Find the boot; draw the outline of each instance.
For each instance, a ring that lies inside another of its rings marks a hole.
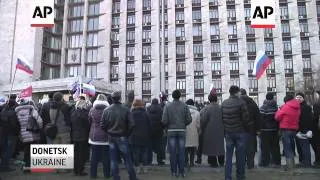
[[[294,159],[292,158],[286,158],[286,170],[289,171],[294,169],[295,165]]]

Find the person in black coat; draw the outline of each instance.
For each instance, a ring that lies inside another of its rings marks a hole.
[[[320,166],[320,128],[319,124],[320,112],[320,91],[314,93],[315,102],[313,106],[313,124],[314,122],[313,129],[313,137],[311,140],[311,144],[313,149],[315,153],[315,160],[314,165],[316,166]]]
[[[148,155],[149,149],[151,146],[151,123],[150,123],[148,115],[144,107],[144,104],[142,100],[135,99],[132,105],[132,109],[129,118],[129,130],[130,134],[129,138],[129,142],[132,146],[133,154],[133,159],[134,163],[137,168],[138,173],[142,172],[146,173],[147,171],[147,167],[143,167],[148,165]]]
[[[158,165],[164,165],[163,158],[161,152],[161,150],[160,143],[163,137],[163,133],[164,127],[161,121],[162,119],[162,115],[163,111],[159,103],[158,99],[153,99],[151,105],[147,108],[147,112],[151,123],[151,135],[152,147],[153,151],[157,154],[157,159]]]
[[[260,114],[260,112],[259,108],[253,99],[248,96],[247,97],[247,93],[245,89],[241,89],[241,99],[243,99],[246,103],[249,114],[249,122],[250,126],[247,127],[247,131],[249,132],[249,136],[247,142],[246,155],[247,165],[248,169],[253,169],[254,167],[254,160],[255,154],[257,151],[257,138],[256,138],[258,127],[258,122]]]

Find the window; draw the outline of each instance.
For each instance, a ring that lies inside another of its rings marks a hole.
[[[128,16],[127,22],[128,20],[127,24],[130,25],[135,25],[135,15],[132,15]]]
[[[284,51],[291,51],[292,49],[291,44],[291,40],[285,40],[284,39],[283,44]]]
[[[308,23],[300,23],[300,31],[305,33],[308,32],[309,32],[308,29]]]
[[[119,41],[119,32],[113,31],[112,30],[111,35],[112,41]]]
[[[236,18],[236,10],[234,9],[227,9],[227,15],[228,19],[231,18]]]
[[[135,70],[135,65],[133,64],[127,64],[126,67],[126,73],[129,74],[134,74]]]
[[[232,42],[234,43],[229,43],[229,52],[238,52],[238,46],[237,42]]]
[[[184,21],[184,11],[176,11],[176,20],[183,21]]]
[[[253,35],[255,34],[255,29],[250,26],[252,25],[246,25],[246,34]]]
[[[273,53],[274,49],[273,42],[271,41],[265,41],[265,50],[268,51],[272,51]]]
[[[135,89],[135,82],[133,81],[127,81],[127,91],[131,91]]]
[[[165,83],[165,90],[168,90],[169,86],[168,80],[166,78]]]
[[[185,55],[185,45],[177,45],[176,47],[176,51],[177,55]]]
[[[142,66],[143,73],[150,73],[151,71],[151,63],[143,63]]]
[[[306,6],[298,6],[298,15],[301,16],[306,16],[307,14],[306,10]]]
[[[286,88],[293,89],[294,87],[294,77],[287,77],[285,78],[286,82]]]
[[[165,55],[168,55],[168,45],[165,45],[164,52]]]
[[[144,14],[143,17],[143,23],[146,24],[151,23],[151,14]]]
[[[98,30],[99,28],[99,18],[89,18],[88,21],[88,27],[87,28],[89,31],[94,30]]]
[[[127,3],[127,9],[135,9],[135,0],[128,0]]]
[[[264,29],[264,35],[265,37],[269,37],[269,35],[273,33],[272,29],[270,28],[266,28],[268,29]]]
[[[177,62],[177,72],[185,72],[186,70],[186,66],[185,62]]]
[[[255,78],[251,78],[253,77],[249,78],[249,88],[252,89],[257,89],[258,87],[258,80]]]
[[[185,30],[184,26],[182,27],[176,27],[176,37],[184,37],[185,35]]]
[[[317,5],[316,7],[317,13],[318,18],[320,15],[320,5]]]
[[[100,4],[98,3],[94,4],[89,4],[89,10],[88,14],[89,16],[92,15],[99,15]]]
[[[192,0],[192,4],[200,4],[201,2],[201,0]]]
[[[292,70],[293,68],[293,62],[292,58],[288,58],[290,59],[284,59],[285,63],[285,69],[288,70]]]
[[[127,57],[130,57],[135,56],[135,47],[127,47]]]
[[[220,32],[219,25],[210,25],[210,35],[220,35]]]
[[[248,60],[248,70],[253,70],[254,69],[254,65],[255,61],[253,60]]]
[[[98,46],[98,33],[88,33],[87,40],[87,46]]]
[[[220,43],[211,43],[211,51],[212,53],[216,53],[221,52],[221,50]]]
[[[251,8],[245,8],[245,18],[250,18],[251,16]]]
[[[204,80],[202,79],[195,79],[194,82],[194,89],[198,89],[196,90],[200,89],[204,89]]]
[[[71,35],[73,36],[69,36],[68,39],[68,47],[71,48],[78,48],[82,46],[82,35]]]
[[[201,61],[195,61],[194,64],[194,71],[199,72],[203,71],[203,62]]]
[[[311,69],[311,58],[302,58],[303,62],[303,68],[306,69]]]
[[[221,71],[221,62],[219,61],[213,61],[211,64],[211,70],[214,71]]]
[[[120,12],[120,2],[113,2],[113,11],[114,13],[119,12]]]
[[[98,49],[88,49],[87,52],[87,62],[97,62],[98,60]]]
[[[127,40],[135,40],[135,31],[127,31]]]
[[[68,32],[72,33],[73,32],[82,32],[83,30],[83,20],[70,20],[68,24]]]
[[[186,80],[184,79],[177,79],[177,89],[181,89],[179,90],[183,89],[186,89]]]
[[[200,25],[194,25],[193,28],[193,36],[202,36],[202,26]]]
[[[213,79],[212,82],[212,84],[215,89],[222,90],[222,83],[221,79]]]
[[[281,26],[282,33],[290,33],[290,24],[288,23],[282,23]]]
[[[119,57],[119,48],[113,48],[113,53],[112,51],[113,55],[112,53],[113,57]]]
[[[228,27],[228,34],[231,35],[237,35],[237,25],[235,24],[229,24]]]
[[[304,79],[305,85],[305,89],[308,90],[313,87],[313,81],[312,76],[305,76]]]
[[[267,77],[268,84],[268,88],[276,88],[276,78],[274,77]]]
[[[150,91],[151,89],[151,81],[149,80],[143,80],[143,81],[142,85],[143,83],[142,90],[145,91]]]
[[[115,26],[119,26],[120,24],[120,17],[118,16],[114,17],[112,19],[112,25]]]
[[[201,20],[201,10],[196,10],[192,11],[192,19],[195,20]]]
[[[310,47],[309,40],[301,40],[301,46],[302,50],[309,51],[310,49]]]
[[[255,53],[256,51],[256,43],[254,42],[247,42],[247,51],[250,52]]]
[[[176,0],[176,5],[183,5],[184,4],[184,0]]]
[[[119,65],[111,65],[111,73],[112,75],[119,74]]]
[[[280,6],[280,15],[283,16],[288,16],[288,7],[286,6]]]
[[[151,8],[151,0],[143,0],[143,7],[146,8]]]
[[[143,39],[151,39],[151,30],[143,30]]]
[[[97,78],[97,65],[88,65],[86,68],[86,77],[89,78]]]
[[[239,61],[237,60],[230,60],[230,70],[234,71],[238,71],[239,69]]]
[[[69,11],[69,17],[80,17],[84,15],[84,6],[73,6],[75,7],[70,7],[68,13]]]
[[[203,54],[203,48],[202,44],[193,44],[193,53],[196,54]]]
[[[142,51],[143,56],[150,56],[151,54],[151,46],[143,46]]]
[[[72,66],[68,68],[67,71],[67,76],[70,77],[77,77],[80,73],[80,66]]]
[[[230,84],[236,86],[240,87],[240,78],[231,78],[230,80]]]
[[[209,17],[214,19],[218,19],[219,18],[219,14],[218,9],[210,9],[209,13]]]

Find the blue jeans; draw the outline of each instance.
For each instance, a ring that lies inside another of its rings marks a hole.
[[[168,137],[168,143],[170,155],[170,157],[171,173],[176,174],[177,174],[177,170],[179,169],[179,173],[182,174],[184,173],[185,163],[185,146],[186,136],[185,132],[169,132]]]
[[[311,163],[311,151],[310,146],[309,139],[298,139],[298,141],[301,147],[302,153],[302,161],[301,161],[303,165],[307,167],[311,167],[312,166]]]
[[[148,162],[149,158],[149,148],[142,146],[136,145],[132,145],[132,149],[131,149],[133,152],[133,161],[135,166],[140,166],[138,165],[143,164],[145,166],[149,164]]]
[[[233,157],[234,149],[236,150],[236,160],[237,176],[237,180],[244,180],[245,178],[245,174],[246,154],[246,143],[248,135],[248,133],[244,132],[240,132],[242,133],[226,133],[225,137],[226,141],[226,155],[225,176],[225,180],[232,180],[232,161]]]
[[[97,171],[98,163],[101,162],[102,162],[103,166],[103,169],[104,177],[110,177],[110,155],[109,157],[110,151],[109,145],[91,145],[91,177],[97,177]]]
[[[120,180],[119,171],[119,163],[118,159],[119,155],[124,159],[126,168],[127,168],[129,176],[129,180],[135,180],[137,179],[136,176],[135,170],[134,170],[132,161],[131,156],[129,149],[129,145],[128,140],[126,137],[109,137],[110,148],[111,166],[112,175],[114,180]]]
[[[8,169],[9,167],[9,163],[12,156],[15,150],[15,148],[17,140],[18,137],[13,135],[4,135],[0,137],[0,144],[2,148],[1,162],[0,167],[0,168],[4,169]]]
[[[282,136],[282,140],[283,144],[284,152],[286,159],[293,159],[294,157],[294,151],[293,149],[295,141],[296,133],[296,131],[290,130],[282,130],[281,132]]]

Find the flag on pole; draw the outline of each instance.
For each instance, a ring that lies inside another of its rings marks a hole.
[[[20,99],[25,98],[32,97],[32,86],[29,86],[29,87],[21,91],[18,96]]]
[[[78,84],[74,93],[73,96],[74,99],[78,99],[80,96],[81,93],[80,90],[81,92],[80,85]]]
[[[19,58],[17,60],[16,69],[19,69],[31,75],[33,74],[33,70],[31,68],[26,62]]]
[[[83,93],[91,96],[95,96],[96,92],[95,87],[92,85],[83,83],[82,85]]]
[[[263,51],[259,51],[257,56],[255,60],[253,72],[253,73],[251,74],[256,75],[257,80],[259,80],[265,73],[265,71],[270,64],[272,63],[272,59],[266,55],[265,54]]]

